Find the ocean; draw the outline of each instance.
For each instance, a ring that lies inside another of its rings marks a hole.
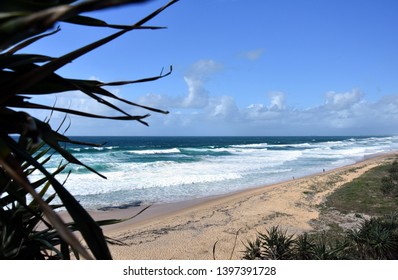
[[[67,144],[66,148],[80,160],[108,178],[103,179],[81,166],[70,164],[62,174],[56,176],[62,183],[66,177],[66,172],[70,170],[71,174],[64,185],[87,209],[99,209],[105,207],[127,207],[151,204],[175,202],[224,194],[255,187],[271,184],[320,172],[351,164],[373,155],[398,150],[398,135],[387,137],[71,137],[75,140],[94,143],[106,143],[101,147],[93,147]],[[55,154],[46,166],[49,170],[56,169],[62,158]],[[33,181],[40,177],[36,172],[29,178]]]

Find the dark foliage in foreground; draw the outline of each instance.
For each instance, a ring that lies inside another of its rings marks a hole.
[[[306,233],[298,236],[291,235],[277,227],[272,227],[264,233],[259,233],[255,241],[247,241],[246,248],[243,258],[249,260],[342,260],[346,259],[357,260],[398,260],[398,214],[364,220],[358,229],[348,231],[337,237],[331,238],[327,232],[310,234]]]
[[[154,81],[170,74],[171,70],[156,76],[135,80],[104,83],[99,81],[64,78],[56,73],[60,68],[99,47],[104,45],[126,33],[138,29],[159,29],[164,27],[149,26],[145,24],[178,0],[170,2],[132,25],[109,24],[101,20],[83,15],[84,13],[127,4],[137,4],[148,1],[142,0],[42,0],[38,1],[22,0],[1,0],[0,5],[0,193],[0,259],[69,259],[72,253],[75,258],[96,259],[108,259],[112,258],[100,226],[118,221],[94,221],[79,203],[54,176],[65,168],[65,164],[60,164],[59,168],[51,173],[44,166],[54,153],[58,153],[69,163],[81,165],[102,177],[106,178],[80,161],[62,147],[62,143],[76,143],[51,127],[48,122],[39,120],[25,112],[16,109],[36,109],[54,111],[91,118],[136,121],[146,125],[145,119],[149,114],[133,116],[115,105],[113,100],[154,112],[167,114],[168,112],[138,104],[114,95],[104,87],[117,86]],[[45,54],[31,54],[21,52],[28,46],[60,31],[56,25],[63,22],[85,26],[116,29],[116,33],[58,57],[51,57]],[[76,90],[120,114],[116,116],[105,116],[64,108],[29,102],[30,96],[49,95]],[[72,223],[65,224],[54,209],[63,206],[72,218]],[[29,175],[33,172],[41,174],[42,178],[35,182],[29,181]],[[54,206],[53,200],[56,195],[63,204]],[[85,242],[81,243],[73,233],[78,231]]]

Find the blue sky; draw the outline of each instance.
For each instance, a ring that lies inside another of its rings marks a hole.
[[[94,78],[102,81],[131,80],[159,74],[162,68],[174,67],[172,75],[152,83],[110,88],[112,92],[124,98],[170,111],[168,115],[152,114],[147,120],[151,127],[146,127],[136,122],[108,121],[71,117],[70,135],[301,135],[375,135],[398,134],[398,2],[394,0],[302,0],[181,0],[154,19],[149,24],[169,27],[163,30],[134,31],[77,60],[58,71],[62,76],[87,79]],[[30,47],[29,51],[54,55],[61,55],[115,31],[61,24],[61,32]],[[88,14],[112,23],[131,24],[167,2],[159,0],[142,5],[135,5]],[[57,98],[57,105],[103,114],[114,115],[112,111],[92,101],[79,92],[61,93]],[[148,112],[120,104],[126,110],[135,114],[144,114]],[[54,104],[53,96],[32,100]],[[34,116],[43,118],[48,114],[35,111]],[[54,126],[62,116],[58,113],[53,119]]]

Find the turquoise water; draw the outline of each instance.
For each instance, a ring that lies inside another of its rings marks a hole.
[[[101,147],[91,147],[75,145],[70,145],[66,148],[83,162],[107,177],[107,181],[78,165],[69,165],[67,169],[73,172],[64,185],[84,205],[89,208],[98,208],[108,206],[134,205],[173,202],[233,192],[247,188],[274,183],[315,173],[350,164],[375,154],[398,150],[398,137],[392,137],[75,137],[76,140],[97,143],[106,143]],[[55,155],[47,167],[54,168],[59,164],[61,158]],[[57,178],[62,182],[66,175],[61,173]],[[31,179],[40,176],[35,173]]]

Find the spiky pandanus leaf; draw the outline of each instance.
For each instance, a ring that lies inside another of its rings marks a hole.
[[[33,225],[40,221],[47,225],[47,230],[40,233],[35,240],[44,245],[59,256],[70,258],[69,245],[76,254],[85,258],[92,257],[69,231],[79,230],[95,259],[110,259],[111,256],[101,229],[98,225],[113,223],[120,220],[111,220],[97,223],[54,176],[64,169],[66,165],[60,165],[56,172],[49,173],[43,165],[52,157],[46,153],[58,153],[69,163],[81,165],[103,177],[103,176],[79,160],[59,144],[63,142],[77,143],[54,130],[47,122],[41,121],[24,112],[15,111],[14,108],[27,109],[37,109],[62,112],[85,117],[120,120],[133,120],[148,125],[143,119],[150,115],[133,116],[115,105],[112,101],[118,101],[153,112],[167,114],[167,111],[146,106],[118,97],[106,90],[104,86],[116,86],[154,81],[168,76],[173,69],[165,73],[161,71],[160,75],[129,81],[105,82],[65,78],[60,76],[54,72],[70,62],[90,52],[135,29],[160,29],[164,27],[143,25],[177,1],[173,0],[132,25],[118,25],[82,15],[82,13],[128,4],[147,2],[143,0],[88,0],[84,1],[68,0],[42,0],[38,1],[22,0],[5,0],[0,2],[0,141],[0,194],[4,193],[0,200],[0,212],[5,215],[11,209],[23,209],[33,217],[27,228],[31,230]],[[59,57],[50,57],[44,54],[19,54],[18,52],[30,45],[60,31],[59,26],[53,31],[48,31],[60,22],[65,22],[87,26],[117,29],[117,32],[104,38]],[[104,116],[75,110],[71,108],[63,108],[28,102],[30,96],[46,95],[76,90],[84,94],[119,113],[119,116]],[[44,193],[50,184],[74,221],[66,226],[53,209],[57,207],[49,205],[54,196],[44,199]],[[12,229],[1,219],[2,226],[1,233],[3,240],[14,239],[16,231]],[[49,148],[34,156],[32,151],[26,143],[39,144],[41,140]],[[32,184],[27,178],[35,169],[45,176]],[[27,205],[26,197],[29,193],[35,200]],[[10,135],[19,134],[18,144]],[[44,184],[45,186],[39,193],[35,190]],[[18,250],[12,250],[11,255],[18,254]],[[42,218],[43,213],[49,221]],[[32,242],[39,247],[38,243]]]

